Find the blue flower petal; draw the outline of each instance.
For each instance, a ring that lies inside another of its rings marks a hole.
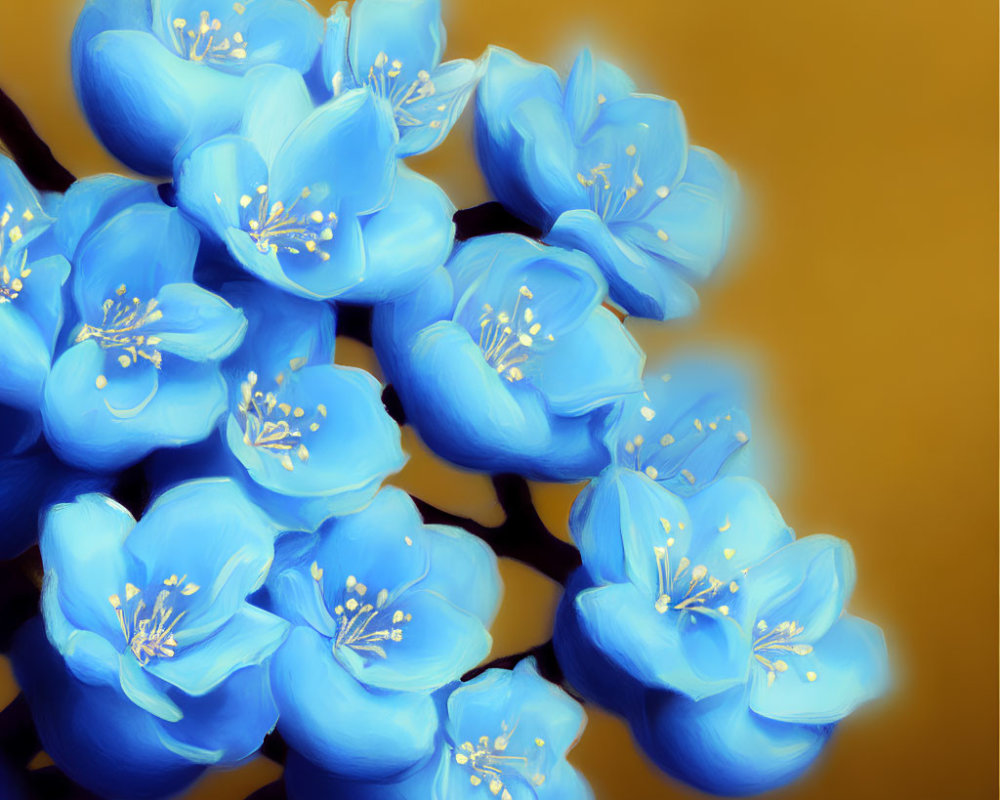
[[[742,570],[753,566],[780,548],[791,543],[794,535],[765,489],[758,483],[748,478],[728,477],[720,480],[692,496],[686,504],[695,529],[696,545],[691,548],[690,557],[698,563],[705,564],[711,575],[726,582],[738,578]]]
[[[281,147],[297,126],[309,116],[315,108],[310,94],[302,75],[297,72],[275,65],[258,67],[255,75],[262,89],[254,94],[246,110],[241,126],[241,134],[252,142],[267,164],[273,163]]]
[[[334,650],[338,659],[361,684],[387,690],[405,692],[427,692],[437,689],[458,678],[481,661],[490,651],[492,640],[479,618],[463,610],[435,592],[423,590],[419,587],[388,600],[387,611],[372,620],[372,628],[395,624],[388,610],[406,615],[397,626],[402,638],[398,641],[390,640],[380,644],[386,656],[366,657],[367,653],[357,651],[344,644]]]
[[[558,414],[566,416],[581,415],[613,401],[624,394],[642,391],[641,376],[645,355],[631,335],[610,311],[601,308],[596,310],[585,323],[572,332],[556,339],[551,349],[539,355],[530,375],[533,382],[543,394],[549,407]],[[580,369],[586,363],[587,369]]]
[[[380,385],[372,376],[359,369],[322,365],[303,368],[290,374],[281,385],[277,401],[303,410],[299,443],[285,461],[282,452],[247,442],[245,429],[235,415],[230,415],[226,430],[228,446],[244,466],[253,480],[270,491],[283,493],[293,498],[324,497],[330,504],[330,513],[347,513],[358,508],[339,509],[338,496],[363,487],[400,469],[405,460],[400,445],[400,430],[385,411],[380,399]],[[272,411],[276,419],[284,419],[279,406]],[[298,418],[293,412],[292,423]]]
[[[482,74],[482,63],[459,59],[443,63],[431,73],[430,79],[434,87],[433,93],[406,105],[405,111],[396,111],[396,118],[400,131],[400,142],[397,155],[402,158],[425,153],[437,147],[446,137],[460,117]]]
[[[172,690],[184,715],[182,719],[172,723],[159,723],[165,734],[163,741],[167,748],[182,755],[200,750],[211,763],[234,764],[253,755],[260,747],[264,737],[276,726],[278,711],[272,695],[269,674],[269,664],[244,667],[236,671],[213,691],[203,696],[193,697]]]
[[[294,198],[307,186],[317,198],[325,192],[339,201],[339,215],[373,213],[389,200],[396,173],[395,149],[398,143],[398,134],[388,105],[368,89],[349,92],[317,109],[291,134],[277,154],[272,165],[272,188],[277,198]]]
[[[350,19],[347,12],[348,4],[345,0],[341,0],[333,5],[327,19],[325,36],[321,56],[324,87],[324,94],[331,94],[335,97],[359,86],[355,78],[349,64],[347,51],[350,26]]]
[[[182,711],[167,694],[167,685],[149,675],[130,651],[119,655],[119,676],[121,688],[125,695],[138,706],[156,717],[169,722],[174,722],[182,718]]]
[[[122,548],[125,538],[135,525],[135,521],[126,509],[103,495],[87,494],[77,498],[75,502],[58,504],[49,509],[43,518],[40,546],[45,572],[59,577],[54,581],[48,580],[44,589],[45,595],[54,594],[60,607],[74,628],[99,632],[107,641],[124,644],[124,635],[114,609],[107,599],[111,596],[123,594],[132,570],[131,561]]]
[[[203,767],[175,754],[162,745],[161,729],[155,717],[137,706],[117,689],[90,686],[75,679],[56,652],[47,642],[40,619],[35,618],[18,632],[11,655],[17,681],[29,702],[36,727],[45,750],[65,774],[78,784],[107,797],[159,798],[177,793],[197,778]]]
[[[291,747],[319,766],[346,777],[382,779],[411,767],[431,753],[438,722],[435,706],[429,695],[410,693],[389,693],[368,690],[347,673],[332,657],[328,640],[308,628],[295,627],[272,661],[272,685],[280,713],[279,729]]]
[[[687,171],[683,179],[670,192],[666,198],[658,201],[645,215],[630,222],[613,224],[612,228],[621,238],[659,258],[675,265],[687,279],[697,281],[706,279],[721,260],[726,250],[737,194],[735,178],[724,163],[710,151],[691,147]],[[692,182],[696,178],[708,185]]]
[[[289,625],[285,620],[248,604],[244,605],[210,637],[187,646],[180,643],[173,657],[152,659],[145,669],[190,696],[201,696],[213,691],[237,670],[261,664],[278,648],[288,632]],[[176,629],[183,633],[183,624]]]
[[[787,545],[750,570],[746,584],[747,594],[744,601],[756,612],[756,619],[763,620],[772,628],[781,622],[792,621],[805,628],[800,640],[811,644],[822,638],[840,616],[854,588],[856,572],[852,550],[846,541],[827,535],[811,535]]]
[[[587,252],[595,259],[608,281],[611,298],[628,312],[639,316],[666,320],[691,314],[698,306],[698,299],[694,289],[661,265],[655,263],[651,257],[614,235],[596,213],[587,209],[578,209],[565,212],[558,218],[545,238],[548,243]]]
[[[696,699],[712,695],[745,681],[749,670],[750,640],[735,621],[715,612],[706,611],[658,614],[652,599],[631,585],[618,584],[582,591],[575,601],[586,630],[598,646],[623,668],[648,686],[676,690]]]
[[[747,708],[744,688],[740,687],[696,702],[678,694],[658,693],[651,695],[647,712],[634,730],[637,739],[656,764],[671,775],[703,791],[721,795],[745,795],[756,794],[791,782],[817,757],[832,732],[833,726],[795,725],[759,717]]]
[[[392,199],[386,207],[363,221],[365,260],[364,280],[341,294],[341,299],[352,302],[378,303],[414,290],[435,270],[444,264],[451,252],[454,239],[454,205],[439,186],[401,165]]]
[[[218,361],[233,352],[242,340],[247,327],[246,319],[239,309],[234,308],[222,298],[192,283],[176,283],[163,286],[157,296],[163,319],[145,326],[149,333],[159,338],[161,349],[192,361]]]
[[[358,84],[367,81],[383,84],[386,97],[416,79],[419,71],[432,71],[440,62],[445,43],[445,32],[441,19],[440,0],[358,0],[352,9],[348,53]],[[393,82],[392,72],[399,73]]]
[[[109,299],[137,297],[143,302],[153,299],[166,283],[191,282],[199,241],[198,233],[182,216],[179,211],[160,204],[149,203],[132,206],[113,217],[84,241],[74,262],[73,297],[83,321],[99,327],[103,326],[102,305]],[[126,286],[126,292],[119,294],[121,285]]]
[[[750,706],[753,711],[766,718],[789,722],[820,724],[836,722],[865,702],[883,693],[888,685],[888,660],[885,641],[881,630],[873,624],[857,617],[844,614],[814,646],[810,653],[785,657],[788,668],[769,682],[766,669],[755,669],[750,691]]]
[[[240,197],[249,194],[268,182],[268,168],[255,146],[245,138],[233,135],[227,135],[213,139],[197,148],[180,163],[176,178],[177,199],[181,208],[206,231],[211,231],[218,238],[223,238],[229,229],[240,227]]]
[[[112,174],[104,174],[79,179],[65,193],[54,228],[54,235],[64,255],[69,258],[73,256],[82,240],[96,226],[116,215],[130,206],[140,204],[157,203],[159,199],[156,186],[149,182],[127,178]]]
[[[43,415],[47,441],[61,458],[71,464],[98,471],[118,469],[141,458],[159,446],[176,446],[202,440],[211,433],[218,418],[225,409],[226,386],[214,364],[197,364],[178,360],[169,364],[162,379],[152,365],[136,364],[126,371],[111,363],[116,373],[109,372],[105,353],[94,340],[89,340],[70,348],[54,364],[45,388]],[[99,376],[105,376],[108,382],[103,388],[98,388]]]
[[[50,353],[54,350],[64,317],[62,288],[70,274],[70,264],[63,256],[56,255],[24,263],[29,272],[24,276],[25,269],[19,270],[25,288],[14,301],[3,306],[15,306],[25,312],[32,318]]]
[[[12,159],[5,155],[0,155],[0,255],[6,256],[3,260],[8,263],[14,261],[19,251],[31,244],[34,240],[48,230],[53,221],[43,210],[38,195]]]
[[[159,584],[174,575],[185,576],[188,583],[198,587],[187,599],[186,618],[173,632],[180,649],[191,647],[216,631],[239,611],[246,597],[263,584],[272,560],[275,531],[258,509],[252,505],[235,483],[228,479],[203,479],[182,484],[164,493],[149,508],[125,541],[126,550],[145,565],[147,582]]]
[[[0,377],[0,403],[28,410],[36,409],[39,405],[50,364],[51,350],[33,318],[23,309],[14,305],[15,301],[0,304]]]
[[[483,540],[461,529],[442,525],[424,527],[423,543],[429,554],[428,571],[420,583],[421,589],[434,591],[450,600],[454,604],[478,617],[485,627],[491,625],[499,609],[502,591],[502,584],[494,552]]]

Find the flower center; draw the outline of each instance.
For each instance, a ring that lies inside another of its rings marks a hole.
[[[787,662],[775,656],[789,655],[804,656],[813,652],[813,647],[808,644],[793,641],[805,631],[804,627],[795,621],[783,621],[770,629],[765,620],[759,620],[755,627],[757,634],[753,647],[754,657],[767,671],[767,679],[769,688],[774,682],[777,674],[788,670]],[[810,682],[815,681],[817,673],[810,671],[805,674]]]
[[[116,298],[106,299],[102,305],[103,319],[100,327],[84,324],[76,338],[77,343],[94,338],[103,349],[121,348],[124,352],[117,357],[120,364],[124,369],[135,363],[141,358],[147,360],[160,370],[163,355],[156,348],[162,339],[155,336],[147,336],[136,332],[146,325],[159,321],[163,316],[155,298],[144,303],[137,297],[126,300],[127,287],[123,284],[116,289]]]
[[[310,197],[311,191],[307,186],[288,207],[282,201],[269,202],[269,186],[262,184],[255,189],[255,196],[243,195],[238,202],[241,208],[241,227],[246,230],[254,241],[259,252],[263,253],[284,251],[296,255],[305,252],[315,254],[323,261],[328,261],[331,257],[321,246],[333,239],[338,220],[337,215],[331,211],[325,213],[317,208],[311,211],[296,210],[300,201]],[[216,194],[216,200],[221,203],[221,199]]]
[[[587,170],[587,174],[577,172],[576,179],[585,188],[589,190],[590,208],[603,219],[613,218],[622,212],[627,205],[645,186],[639,171],[640,161],[638,150],[634,144],[629,144],[625,150],[627,161],[621,168],[626,176],[624,181],[612,181],[616,176],[612,175],[614,167],[611,163],[601,162]],[[669,186],[659,186],[656,190],[657,197],[661,200],[669,195]],[[658,230],[657,235],[660,240],[665,242],[670,238],[665,231]]]
[[[365,599],[369,588],[351,574],[345,581],[345,599],[334,607],[333,611],[337,627],[334,648],[348,647],[357,652],[368,653],[385,659],[387,655],[384,646],[389,642],[402,642],[404,632],[402,626],[412,620],[412,615],[399,609],[389,608],[389,592],[384,588],[378,591],[374,603]],[[323,571],[314,561],[310,570],[321,598]]]
[[[175,50],[181,57],[196,62],[223,63],[228,60],[243,61],[247,58],[247,43],[242,32],[236,31],[230,36],[222,33],[222,22],[217,18],[213,18],[209,11],[201,11],[197,22],[191,24],[184,18],[171,18],[170,23],[170,33]],[[245,11],[245,5],[235,2],[233,8],[239,15]]]
[[[31,273],[31,269],[27,267],[27,252],[25,251],[22,257],[20,267],[13,276],[6,265],[0,266],[0,304],[11,302],[19,296],[23,289],[23,282]]]
[[[370,70],[366,83],[378,94],[390,101],[397,124],[402,127],[415,127],[424,123],[409,109],[413,104],[435,94],[436,88],[427,71],[422,69],[417,74],[417,79],[409,82],[399,80],[403,65],[398,59],[392,59],[384,52],[380,52]],[[433,128],[439,128],[442,124],[440,120],[433,120],[428,123]],[[334,94],[339,94],[339,80],[334,76]],[[446,105],[436,107],[438,111],[446,111]]]
[[[491,794],[498,796],[503,800],[512,800],[512,795],[504,785],[503,774],[505,767],[516,765],[526,773],[530,771],[528,757],[504,755],[517,726],[509,730],[506,722],[501,722],[502,734],[491,741],[487,736],[480,737],[474,745],[471,741],[463,742],[453,754],[456,763],[470,770],[469,781],[474,788],[484,784]],[[539,787],[545,782],[545,776],[539,769],[535,769],[530,779],[534,786]],[[535,738],[534,743],[537,749],[538,758],[533,760],[539,762],[545,742],[540,738]]]
[[[143,667],[153,658],[170,658],[174,656],[177,643],[173,633],[177,623],[185,616],[186,611],[175,613],[176,596],[189,597],[199,590],[199,586],[187,580],[187,575],[179,577],[175,574],[167,578],[158,589],[152,608],[148,607],[139,588],[126,582],[124,603],[119,595],[113,594],[107,599],[114,609],[129,649]]]
[[[274,391],[264,392],[257,388],[258,374],[252,370],[241,384],[241,398],[237,408],[243,421],[245,443],[269,452],[280,459],[282,466],[290,472],[296,468],[291,456],[293,451],[301,464],[308,463],[309,451],[302,441],[304,429],[314,433],[321,428],[321,420],[327,417],[327,407],[320,403],[307,420],[304,408],[281,401]],[[291,370],[296,371],[305,365],[305,359],[291,359]],[[275,379],[278,388],[284,383],[284,373],[280,373]]]
[[[521,286],[513,309],[509,312],[504,310],[495,314],[491,304],[485,304],[479,321],[480,333],[478,345],[488,363],[510,382],[516,382],[524,379],[524,372],[519,366],[528,360],[536,338],[541,332],[542,328],[530,307],[520,310],[522,300],[531,300],[534,296],[527,286]],[[545,337],[550,341],[554,341],[554,337],[550,333]]]
[[[670,548],[675,544],[675,538],[667,536],[666,545],[653,547],[657,565],[659,592],[654,605],[660,615],[671,609],[678,611],[699,611],[716,610],[727,616],[730,608],[726,605],[714,605],[721,591],[726,584],[710,575],[706,566],[702,564],[693,566],[689,557],[681,557],[675,570],[671,573]],[[739,589],[739,583],[732,581],[728,585],[729,592],[734,595]],[[666,533],[670,533],[671,523],[661,517],[660,521]],[[683,531],[684,523],[678,523],[678,527]],[[727,550],[727,558],[731,557],[732,551]]]

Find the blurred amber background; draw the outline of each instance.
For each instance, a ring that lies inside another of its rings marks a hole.
[[[996,3],[991,0],[813,0],[714,0],[445,0],[450,57],[476,56],[491,42],[567,70],[577,45],[585,42],[632,73],[641,89],[674,97],[686,113],[692,141],[718,151],[740,172],[749,203],[744,236],[718,277],[702,290],[703,309],[696,318],[670,325],[628,324],[654,360],[685,344],[710,344],[742,355],[759,376],[757,443],[774,451],[769,489],[798,533],[834,532],[853,542],[860,578],[851,610],[879,622],[886,631],[897,681],[892,695],[843,722],[825,755],[799,783],[773,795],[780,798],[997,797],[997,116]],[[19,103],[58,157],[77,175],[121,170],[92,137],[72,95],[67,47],[79,0],[4,0],[0,38],[0,84]],[[623,723],[589,707],[590,725],[574,753],[602,799],[694,797],[657,773],[634,748]],[[495,654],[519,651],[547,638],[557,588],[516,563],[503,564],[507,598],[495,631]],[[396,482],[435,503],[488,522],[499,520],[486,478],[464,474],[433,461],[408,430],[404,439],[413,459]],[[439,151],[416,160],[416,167],[442,183],[460,208],[490,199],[471,155],[468,117]],[[241,770],[208,776],[185,796],[202,800],[242,797],[280,775],[278,767],[260,758]],[[549,525],[562,532],[577,486],[536,486],[536,499]],[[365,349],[346,341],[338,359],[376,368]],[[0,704],[17,693],[5,664]]]

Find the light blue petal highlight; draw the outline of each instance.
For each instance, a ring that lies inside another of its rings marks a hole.
[[[164,317],[160,322],[147,325],[147,330],[159,338],[161,349],[191,361],[218,361],[233,352],[242,340],[247,328],[247,321],[239,309],[235,309],[224,299],[192,283],[176,283],[163,286],[156,297]]]
[[[124,594],[126,581],[130,578],[130,565],[121,545],[136,523],[127,510],[104,495],[86,494],[77,498],[75,502],[58,504],[49,509],[42,520],[40,546],[45,571],[59,577],[46,582],[44,595],[54,595],[62,611],[74,628],[98,632],[107,640],[125,647],[124,636],[114,610],[108,600],[109,596]]]
[[[764,620],[771,628],[783,621],[794,621],[805,629],[800,640],[812,644],[822,637],[838,619],[852,592],[856,581],[856,570],[852,551],[846,541],[827,535],[811,535],[785,546],[749,571],[746,585],[747,591],[746,603],[755,611],[757,620]]]
[[[362,221],[365,253],[365,267],[364,280],[341,294],[342,300],[363,303],[379,303],[415,290],[425,281],[430,273],[443,265],[450,255],[454,239],[454,206],[443,190],[431,181],[401,165],[391,201],[380,211]]]
[[[43,415],[47,441],[61,458],[71,464],[96,471],[119,469],[138,460],[158,447],[188,444],[204,439],[213,431],[217,420],[224,410],[227,396],[226,386],[215,364],[195,364],[179,360],[169,365],[169,375],[162,378],[152,365],[135,364],[128,370],[120,369],[92,339],[70,348],[54,364],[45,388]],[[104,374],[109,382],[104,389],[97,388],[97,377]]]
[[[868,621],[849,615],[843,615],[815,645],[809,654],[786,657],[788,668],[769,683],[765,669],[755,669],[750,691],[750,706],[753,711],[767,718],[788,722],[822,724],[837,722],[863,703],[880,695],[886,690],[889,682],[886,645],[881,629]]]
[[[181,644],[173,658],[152,660],[147,667],[148,671],[191,696],[203,696],[214,690],[236,670],[246,667],[260,665],[280,646],[291,627],[285,620],[245,603],[233,616],[208,638],[188,648]]]
[[[736,622],[716,612],[706,611],[658,614],[652,599],[629,584],[618,584],[582,591],[575,601],[584,626],[599,648],[646,685],[679,691],[696,700],[712,695],[745,681],[750,667],[750,639]]]
[[[332,6],[326,22],[325,36],[321,56],[324,94],[328,93],[335,96],[359,86],[351,70],[348,58],[348,39],[350,27],[350,19],[347,12],[349,4],[345,0],[341,0]]]
[[[439,64],[445,43],[445,33],[441,18],[440,0],[358,0],[352,9],[348,53],[358,84],[370,80],[374,83],[393,80],[388,73],[397,71],[394,62],[399,62],[397,84],[407,84],[416,79],[421,70],[430,72]],[[387,96],[393,91],[387,86],[385,92]],[[369,79],[369,69],[376,73]],[[382,53],[386,57],[383,65]]]
[[[139,204],[158,203],[159,199],[156,186],[152,183],[111,174],[103,174],[79,179],[66,191],[59,209],[58,218],[53,229],[57,241],[64,255],[69,259],[75,254],[81,242],[94,227],[109,219],[130,206]]]
[[[608,404],[625,394],[642,390],[641,374],[646,355],[613,313],[603,308],[598,308],[582,326],[555,341],[551,349],[539,356],[535,382],[552,410],[562,415],[577,416]],[[586,371],[580,369],[580,364],[590,364]]]
[[[272,661],[272,685],[280,712],[279,729],[291,747],[324,769],[347,777],[380,779],[399,773],[430,755],[438,722],[435,706],[429,695],[408,693],[388,693],[366,689],[337,664],[330,652],[328,640],[305,627],[295,627]]]
[[[318,195],[324,190],[339,200],[342,213],[366,214],[375,211],[388,201],[396,173],[395,151],[399,138],[388,105],[369,90],[363,89],[349,92],[317,109],[291,134],[277,154],[271,168],[273,189],[276,197],[294,198],[306,186]]]
[[[499,609],[503,589],[497,563],[497,559],[493,551],[483,540],[458,528],[434,525],[424,527],[423,543],[428,552],[428,569],[420,584],[422,589],[435,591],[463,609],[477,616],[484,626],[490,627]]]
[[[119,655],[120,670],[119,675],[122,690],[127,697],[138,706],[158,718],[171,722],[182,719],[182,710],[167,696],[167,688],[165,684],[150,676],[139,663],[130,651]]]
[[[405,110],[397,110],[395,114],[400,133],[400,142],[397,155],[402,158],[429,152],[443,142],[462,114],[482,74],[483,65],[481,61],[474,62],[466,59],[459,59],[443,63],[429,74],[434,87],[433,93],[405,104]]]
[[[173,575],[182,576],[199,588],[189,598],[184,624],[177,627],[174,635],[181,647],[198,642],[215,631],[241,609],[245,597],[262,585],[273,558],[273,543],[276,531],[232,480],[219,478],[190,481],[167,491],[153,503],[125,541],[125,547],[145,568],[147,581],[158,584]]]

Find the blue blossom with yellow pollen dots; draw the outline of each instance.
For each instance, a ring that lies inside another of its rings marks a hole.
[[[621,713],[629,713],[644,688],[668,689],[698,700],[746,682],[750,667],[752,610],[746,605],[745,570],[794,538],[762,486],[747,478],[725,477],[684,501],[644,474],[620,467],[612,467],[583,490],[572,507],[570,530],[584,561],[562,602],[556,626],[555,644],[568,679],[584,694]]]
[[[582,775],[566,761],[566,755],[581,735],[587,721],[583,708],[558,687],[543,679],[538,673],[533,657],[521,660],[512,670],[492,669],[467,682],[453,684],[439,692],[442,721],[435,757],[394,782],[347,782],[323,772],[293,753],[286,764],[286,784],[291,800],[304,800],[323,796],[356,798],[360,800],[407,800],[420,797],[435,800],[476,800],[495,797],[501,800],[590,800],[594,794]]]
[[[688,497],[719,477],[749,469],[747,451],[751,431],[745,386],[732,367],[710,361],[689,359],[662,364],[657,368],[647,368],[643,392],[628,396],[610,416],[607,437],[614,464],[641,472],[676,494]]]
[[[229,386],[229,412],[221,421],[222,446],[206,443],[226,459],[220,470],[240,481],[250,496],[284,529],[313,531],[330,516],[355,512],[369,503],[387,476],[401,469],[407,458],[401,448],[401,431],[382,405],[380,382],[362,369],[334,365],[335,315],[332,306],[277,292],[258,282],[238,282],[224,285],[220,292],[244,310],[250,323],[244,345],[222,366]]]
[[[365,303],[378,302],[413,289],[447,259],[454,238],[453,206],[440,187],[396,162],[398,135],[389,104],[370,88],[356,89],[316,108],[301,77],[285,73],[271,91],[256,98],[248,107],[241,134],[224,136],[202,145],[178,165],[176,183],[179,206],[210,236],[222,242],[239,265],[260,278],[288,292],[313,299],[336,299]]]
[[[667,772],[703,790],[721,794],[755,794],[782,785],[797,777],[817,756],[837,723],[861,704],[882,694],[889,685],[886,643],[878,626],[843,611],[856,581],[853,557],[848,543],[830,536],[814,535],[789,544],[746,572],[746,599],[753,638],[750,672],[744,683],[714,697],[696,702],[679,694],[652,692],[647,695],[644,712],[634,724],[635,735],[648,754]]]
[[[191,282],[199,241],[198,233],[176,210],[159,203],[139,203],[120,211],[87,235],[78,246],[73,263],[72,294],[77,323],[71,330],[66,349],[57,357],[44,387],[43,418],[46,439],[60,457],[71,464],[98,471],[113,470],[138,460],[157,447],[185,445],[208,437],[225,406],[227,392],[217,364],[240,344],[247,324],[243,314],[218,296]]]
[[[233,130],[240,124],[245,106],[254,95],[266,89],[273,73],[267,68],[276,65],[301,74],[311,68],[323,39],[323,19],[303,0],[88,0],[77,20],[72,41],[72,69],[77,96],[97,137],[116,157],[139,172],[154,175],[170,175],[175,158],[208,139]]]
[[[231,480],[217,479],[189,482],[168,491],[151,504],[138,524],[125,509],[101,494],[89,494],[51,508],[45,518],[40,544],[45,572],[42,597],[44,629],[36,623],[20,633],[13,652],[15,674],[30,703],[44,748],[64,772],[82,785],[109,797],[159,797],[176,792],[210,764],[234,764],[253,754],[277,720],[267,661],[288,633],[288,622],[245,601],[263,583],[274,554],[275,529]]]
[[[398,156],[404,157],[427,152],[442,142],[461,114],[480,76],[480,65],[465,58],[441,63],[446,37],[441,18],[441,0],[356,0],[349,18],[346,1],[336,3],[328,20],[322,56],[323,93],[335,96],[359,86],[369,86],[390,102],[400,137]]]
[[[551,68],[525,61],[510,51],[491,47],[487,67],[477,93],[476,136],[478,159],[492,191],[510,212],[542,230],[546,242],[585,251],[599,264],[610,285],[610,297],[630,314],[665,320],[690,313],[697,306],[697,296],[690,284],[708,278],[726,250],[737,193],[734,176],[714,153],[688,144],[684,121],[677,103],[660,97],[636,93],[634,83],[619,68],[593,58],[586,49],[580,54],[565,85]]]
[[[438,719],[432,693],[461,676],[488,655],[492,641],[487,630],[499,607],[501,588],[496,557],[483,541],[457,528],[424,525],[411,499],[399,489],[385,488],[365,510],[329,521],[280,570],[276,567],[267,583],[271,608],[295,626],[272,663],[272,681],[280,713],[279,729],[289,745],[324,771],[352,779],[381,779],[397,775],[428,758],[434,750]]]
[[[513,471],[539,479],[572,480],[597,474],[610,459],[600,430],[614,401],[640,389],[644,354],[613,313],[600,305],[607,286],[591,259],[583,253],[545,246],[515,234],[477,237],[457,247],[446,268],[437,272],[413,294],[375,309],[372,336],[380,363],[400,396],[407,418],[436,453],[462,466],[494,472]]]
[[[62,287],[69,275],[70,265],[63,256],[50,254],[48,246],[37,255],[33,244],[50,229],[53,220],[44,213],[38,196],[12,160],[0,154],[0,405],[8,422],[0,436],[0,453],[18,453],[33,443],[41,429],[40,409],[45,382],[63,319]]]

